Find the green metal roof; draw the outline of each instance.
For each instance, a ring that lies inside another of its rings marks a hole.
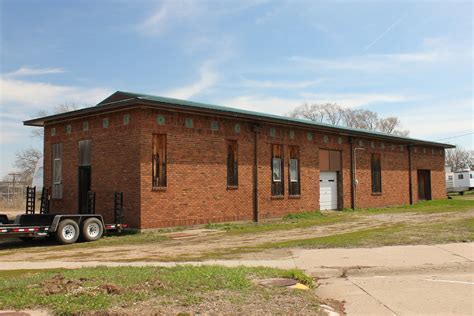
[[[388,139],[395,141],[412,144],[423,144],[446,148],[453,148],[453,145],[388,134],[379,132],[341,126],[336,126],[304,119],[293,118],[271,114],[264,113],[217,105],[157,96],[131,92],[117,91],[93,107],[83,109],[27,121],[23,122],[26,125],[40,126],[46,122],[65,118],[71,116],[85,114],[91,112],[99,112],[103,109],[122,105],[127,106],[133,105],[138,100],[152,104],[158,107],[162,104],[172,105],[175,109],[213,112],[230,116],[279,123],[299,125],[303,125],[309,128],[317,128],[345,134],[363,137],[371,137]]]

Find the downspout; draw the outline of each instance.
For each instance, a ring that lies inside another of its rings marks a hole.
[[[259,214],[258,191],[258,139],[259,133],[261,128],[257,125],[256,124],[253,128],[254,134],[254,141],[253,174],[253,221],[258,223],[259,219]]]
[[[408,154],[409,180],[409,195],[410,205],[413,205],[413,196],[412,171],[412,146],[410,145],[408,145]]]
[[[353,154],[354,150],[354,146],[353,141],[354,143],[353,137],[349,137],[350,149],[350,157],[351,165],[350,169],[351,177],[351,207],[354,211],[356,207],[355,194],[355,182],[354,163],[354,158]]]

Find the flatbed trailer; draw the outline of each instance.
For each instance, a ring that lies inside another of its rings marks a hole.
[[[13,222],[9,221],[6,215],[0,213],[0,238],[10,238],[14,237],[24,239],[55,237],[60,244],[70,244],[74,243],[80,238],[85,241],[94,241],[100,239],[105,232],[120,232],[128,225],[119,223],[109,224],[105,223],[102,216],[97,214],[18,214]]]
[[[101,214],[95,214],[95,192],[88,191],[88,214],[49,214],[49,198],[47,190],[44,187],[41,198],[41,206],[39,214],[35,214],[35,203],[36,187],[30,188],[29,186],[26,190],[26,207],[25,214],[17,215],[14,221],[10,221],[7,215],[0,213],[0,238],[18,238],[25,240],[40,238],[55,237],[60,244],[71,244],[80,239],[84,241],[94,241],[100,239],[105,233],[112,232],[120,232],[129,225],[122,223],[123,218],[122,214],[123,210],[123,192],[115,192],[114,197],[114,213],[115,223],[111,224],[106,224]]]
[[[9,221],[6,215],[0,213],[0,238],[10,238],[14,237],[24,239],[55,237],[58,242],[62,244],[70,244],[74,243],[80,238],[85,241],[94,241],[100,239],[105,232],[121,232],[123,228],[127,228],[127,224],[106,224],[102,216],[97,214],[18,214],[13,222]]]

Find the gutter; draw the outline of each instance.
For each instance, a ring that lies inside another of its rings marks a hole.
[[[259,197],[258,190],[258,142],[259,134],[261,130],[261,127],[257,125],[254,125],[253,129],[254,135],[254,141],[253,174],[253,221],[258,223],[259,219],[259,210],[258,195]]]
[[[410,205],[412,205],[414,204],[413,197],[413,190],[412,171],[412,146],[408,146],[408,161],[409,167],[408,165],[409,173],[409,199]]]

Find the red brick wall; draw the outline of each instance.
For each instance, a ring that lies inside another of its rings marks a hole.
[[[63,142],[63,198],[51,201],[52,212],[77,212],[77,178],[78,140],[92,139],[92,190],[96,192],[97,200],[96,211],[105,215],[107,221],[113,220],[113,191],[124,191],[125,220],[132,226],[143,229],[170,226],[187,225],[236,220],[251,220],[253,216],[253,175],[254,133],[250,122],[225,118],[182,113],[146,108],[137,108],[50,125],[45,130],[45,185],[51,187],[51,143]],[[348,137],[296,128],[263,124],[258,134],[258,190],[259,218],[279,217],[289,213],[318,210],[319,206],[319,149],[341,150],[342,154],[342,169],[340,177],[343,189],[340,206],[345,209],[351,207],[350,143]],[[357,207],[376,207],[409,204],[408,149],[399,144],[361,139],[354,139],[354,147],[364,147],[365,151],[357,151]],[[417,201],[416,169],[430,169],[433,199],[445,198],[444,171],[444,151],[418,148],[412,159],[413,187],[413,198]],[[167,188],[158,190],[152,189],[152,133],[167,134]],[[284,197],[276,198],[271,196],[271,144],[282,144],[284,149]],[[288,158],[290,145],[299,147],[301,192],[300,197],[288,197]],[[238,140],[238,188],[227,188],[226,166],[227,152],[226,139]],[[373,152],[381,154],[382,176],[382,194],[371,194],[371,156]],[[123,125],[123,114],[130,114],[130,125]],[[193,128],[184,127],[186,118],[193,118]],[[211,121],[219,121],[219,131],[211,130]],[[82,122],[89,121],[89,132],[82,131]],[[165,124],[160,126],[157,122],[157,115],[165,117]],[[102,128],[102,120],[109,117],[109,128]],[[72,134],[66,134],[65,129],[67,124],[72,124]],[[51,127],[56,127],[56,136],[51,136]],[[235,132],[235,124],[240,124],[240,133]],[[312,133],[314,139],[308,140],[308,132]]]
[[[211,222],[242,220],[252,220],[252,158],[253,142],[249,124],[240,123],[242,132],[235,134],[233,121],[175,113],[163,112],[147,109],[140,114],[142,130],[140,139],[141,151],[140,170],[141,174],[142,228],[199,224]],[[152,133],[167,134],[167,189],[153,190],[152,185],[152,168],[151,164],[152,148]],[[238,166],[239,184],[238,189],[227,189],[227,171],[226,166],[227,154],[226,139],[234,139],[238,141]],[[163,115],[166,121],[164,125],[157,125],[157,114]],[[219,131],[211,131],[212,120],[219,121]],[[185,118],[193,118],[193,128],[185,127]]]
[[[96,212],[103,215],[106,222],[113,222],[114,191],[124,192],[124,203],[125,221],[135,227],[140,227],[139,178],[139,132],[138,121],[133,119],[139,110],[111,113],[84,118],[51,125],[46,127],[45,131],[44,154],[44,179],[46,187],[51,187],[52,168],[51,157],[51,148],[53,143],[63,143],[62,169],[63,189],[63,199],[51,199],[50,208],[52,213],[78,213],[78,141],[88,139],[92,139],[91,160],[91,174],[92,190],[96,192]],[[123,125],[123,116],[126,112],[131,117],[129,125]],[[109,128],[103,128],[102,124],[103,118],[109,118]],[[83,131],[83,121],[88,121],[89,127],[88,131]],[[71,134],[66,134],[66,127],[69,123],[72,128]],[[56,136],[51,136],[52,127],[56,128]]]
[[[444,150],[418,146],[413,149],[412,175],[413,185],[413,196],[415,204],[418,200],[418,187],[417,170],[420,169],[431,170],[431,177],[432,199],[442,199],[447,197],[445,178],[445,170],[444,165],[445,161]]]

